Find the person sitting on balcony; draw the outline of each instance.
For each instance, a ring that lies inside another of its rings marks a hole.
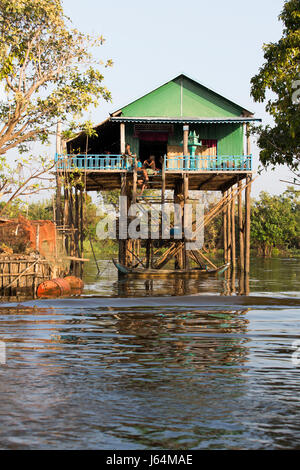
[[[123,156],[124,162],[124,168],[128,170],[132,169],[133,165],[133,158],[137,155],[132,154],[130,144],[127,143],[125,147],[125,152]]]
[[[152,154],[149,158],[144,161],[143,167],[146,171],[147,176],[146,180],[148,181],[149,179],[148,175],[156,175],[158,171],[158,170],[156,167],[155,160],[155,156],[153,155]]]
[[[147,184],[149,181],[149,175],[156,175],[158,171],[155,164],[155,156],[151,155],[149,158],[144,161],[142,168],[143,175],[143,179],[141,191],[140,196],[142,195],[145,188],[147,188]]]
[[[143,167],[143,165],[138,156],[137,159],[137,182],[140,187],[141,185],[141,192],[140,194],[141,196],[145,187],[146,182],[146,178],[148,178],[147,172],[146,171]]]
[[[143,169],[143,165],[138,156],[137,158],[137,181],[138,185],[142,185],[144,183],[145,179],[145,170]]]

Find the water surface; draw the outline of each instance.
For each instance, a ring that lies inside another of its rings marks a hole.
[[[167,280],[118,282],[114,267],[108,261],[101,261],[102,277],[97,280],[92,262],[87,268],[84,296],[78,299],[35,300],[27,302],[3,303],[0,307],[0,339],[6,343],[7,360],[5,365],[0,365],[0,448],[7,449],[293,449],[300,448],[300,367],[292,362],[293,342],[300,337],[300,259],[253,260],[247,296],[239,296],[240,284],[238,277],[185,281]]]

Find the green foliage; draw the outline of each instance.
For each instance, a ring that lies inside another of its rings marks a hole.
[[[89,120],[87,120],[80,124],[76,121],[71,121],[68,128],[62,132],[62,137],[66,140],[68,140],[74,138],[78,133],[83,133],[88,137],[98,137],[98,135],[95,129],[94,128],[94,124]]]
[[[251,81],[251,93],[256,103],[265,101],[268,91],[273,91],[272,97],[267,101],[266,109],[274,119],[274,126],[260,126],[252,130],[258,134],[258,144],[260,148],[260,160],[265,167],[270,165],[287,164],[293,170],[299,169],[300,161],[300,37],[300,0],[286,0],[283,10],[279,18],[284,24],[283,36],[278,42],[267,44],[263,46],[265,62],[255,77]]]
[[[47,200],[49,201],[41,201],[34,203],[29,204],[26,212],[28,213],[28,218],[34,220],[52,220],[53,218],[53,204],[51,200]]]
[[[223,220],[222,213],[213,219],[213,220],[206,228],[205,226],[204,235],[204,247],[207,251],[212,252],[216,251],[219,248],[223,247]],[[208,206],[208,210],[211,209],[211,205]]]
[[[114,207],[117,211],[119,207],[119,202],[120,190],[113,190],[109,191],[104,191],[99,193],[99,199],[102,199],[104,204],[106,205],[110,205],[114,206]]]
[[[258,255],[269,256],[287,251],[294,251],[300,249],[300,191],[295,190],[293,187],[289,187],[281,196],[273,196],[265,192],[261,192],[259,199],[251,201],[251,248],[255,250]],[[205,228],[204,237],[204,248],[211,253],[217,253],[218,249],[223,248],[223,216],[219,215]],[[236,213],[235,221],[236,226],[237,244],[238,242],[238,218]],[[208,204],[207,210],[211,207]]]
[[[102,259],[107,257],[110,258],[113,256],[117,256],[118,252],[118,242],[115,240],[109,240],[111,239],[103,240],[97,240],[99,239],[92,241],[94,250],[96,257],[102,258]],[[84,242],[84,256],[87,257],[92,258],[93,256],[92,250],[88,239],[87,238]]]
[[[266,256],[271,256],[274,247],[284,249],[300,247],[300,197],[299,193],[290,188],[282,196],[272,196],[265,192],[261,192],[259,201],[254,201],[252,208],[251,231],[251,246],[257,248],[259,254]]]
[[[97,214],[97,207],[92,201],[91,197],[88,195],[86,195],[86,201],[84,204],[83,216],[84,222],[83,221],[84,230],[84,234],[85,238],[89,238],[89,237],[93,240],[97,240],[96,231],[96,226],[101,217]]]
[[[44,201],[40,201],[32,203],[26,204],[23,200],[19,199],[15,199],[12,204],[7,207],[5,211],[5,216],[10,219],[14,219],[21,215],[29,219],[34,220],[53,220],[53,205],[52,200]],[[4,204],[5,203],[0,203],[0,211]]]

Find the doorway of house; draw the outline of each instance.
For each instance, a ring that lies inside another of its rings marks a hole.
[[[165,141],[158,141],[152,140],[154,141],[140,139],[139,144],[139,156],[142,163],[143,163],[145,159],[149,158],[152,155],[156,156],[155,157],[156,168],[161,169],[162,167],[163,156],[167,154],[167,140]]]

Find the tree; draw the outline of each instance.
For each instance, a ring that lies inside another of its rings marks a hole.
[[[65,122],[79,116],[92,105],[97,105],[99,97],[110,101],[110,94],[103,84],[103,76],[95,66],[97,63],[89,51],[93,48],[102,45],[103,37],[95,38],[70,28],[70,20],[64,15],[60,0],[0,0],[0,81],[5,84],[7,99],[0,104],[0,119],[3,124],[0,130],[0,155],[17,146],[22,150],[27,149],[28,142],[39,140],[43,142],[47,141],[58,119]],[[106,66],[111,65],[111,61],[107,61]]]
[[[294,220],[293,221],[293,226],[295,228],[290,231],[289,246],[293,248],[300,249],[300,191],[295,189],[291,186],[284,192],[285,200],[290,205]]]
[[[1,203],[0,208],[0,215],[6,212],[10,204],[14,201],[37,193],[43,190],[53,189],[53,176],[49,172],[53,166],[53,162],[42,156],[37,158],[36,156],[21,157],[12,164],[8,164],[4,155],[0,156],[0,199]],[[5,202],[1,201],[5,198]]]
[[[266,110],[274,119],[274,126],[260,126],[253,129],[258,135],[258,145],[260,149],[260,160],[265,167],[286,164],[299,176],[297,172],[300,167],[300,52],[300,0],[286,0],[283,10],[279,18],[284,24],[283,36],[278,42],[268,44],[263,46],[265,62],[255,77],[251,81],[251,94],[256,102],[263,102],[266,98],[267,91],[273,92],[272,97],[267,101]]]
[[[274,247],[281,248],[297,248],[300,238],[299,213],[299,193],[290,188],[282,196],[272,196],[265,192],[260,192],[260,199],[254,202],[252,206],[251,241],[252,246],[258,248],[258,254],[266,256],[271,256]]]
[[[31,220],[51,220],[53,217],[53,200],[41,201],[33,202],[29,203],[23,200],[17,198],[6,208],[5,215],[10,219],[17,219],[20,215],[27,218]],[[3,203],[0,203],[0,209],[3,205]]]
[[[16,147],[21,152],[28,152],[30,143],[37,140],[45,144],[55,131],[58,120],[63,121],[73,133],[77,129],[85,129],[85,125],[78,120],[91,105],[97,105],[99,99],[110,100],[110,94],[103,84],[103,76],[98,69],[98,64],[89,51],[103,44],[104,39],[100,37],[94,38],[71,28],[70,20],[64,15],[60,0],[0,0],[0,84],[4,85],[5,97],[0,103],[0,199],[5,198],[7,203],[0,209],[1,214],[14,199],[31,194],[49,186],[40,184],[48,178],[48,173],[54,164],[42,156],[20,157],[12,164],[8,164],[7,152]],[[109,67],[113,63],[109,61],[104,65]]]

